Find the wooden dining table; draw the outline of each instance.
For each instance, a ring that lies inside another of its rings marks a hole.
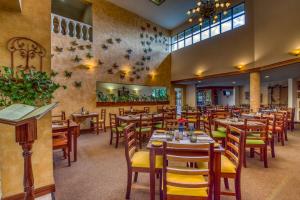
[[[85,120],[89,118],[92,120],[95,119],[96,122],[100,121],[99,120],[99,114],[94,112],[91,112],[86,114],[78,113],[73,113],[72,115],[72,119],[79,124],[80,127],[80,123],[81,123]],[[99,123],[96,123],[96,133],[99,134]]]
[[[151,144],[152,141],[167,141],[166,136],[166,134],[154,131],[154,132],[147,146],[150,152],[150,200],[155,200],[155,181],[156,177],[155,170],[156,155],[162,155],[163,153],[163,147],[161,146],[158,147]],[[219,144],[214,150],[214,182],[213,186],[214,196],[214,200],[220,200],[221,192],[221,154],[225,151],[223,147]],[[206,134],[203,132],[197,136],[197,143],[208,143],[214,142],[212,143],[216,142]],[[172,142],[173,142],[185,144],[191,144],[190,140],[186,135],[182,140],[178,141],[177,142],[174,138]],[[203,153],[207,154],[207,151]]]
[[[78,161],[77,160],[77,138],[79,137],[80,133],[80,128],[79,124],[73,121],[70,121],[70,130],[72,134],[72,137],[73,149],[70,150],[73,152],[74,162]],[[63,132],[67,131],[67,124],[65,123],[54,122],[53,124],[52,122],[52,132],[54,133]]]
[[[121,116],[117,116],[117,119],[121,122],[129,124],[130,123],[135,123],[139,121],[140,119],[140,115],[125,115]],[[155,121],[157,121],[162,120],[163,116],[163,114],[161,113],[157,114],[153,114],[153,117]],[[152,116],[151,114],[144,114],[146,115],[142,115],[142,119],[146,120],[148,119],[150,120]]]
[[[245,125],[244,119],[238,118],[237,119],[229,118],[223,119],[215,118],[214,121],[215,125],[214,127],[216,131],[219,125],[223,127],[232,126],[242,129]],[[263,123],[259,122],[252,121],[248,121],[247,124],[248,125],[253,126],[257,126],[264,125]]]

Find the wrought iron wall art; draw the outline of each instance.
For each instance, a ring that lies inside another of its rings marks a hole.
[[[43,67],[43,59],[46,55],[46,51],[44,47],[42,46],[37,42],[31,39],[23,37],[14,37],[9,40],[7,46],[8,50],[11,54],[11,69],[17,68],[20,69],[28,70],[33,69],[42,71]],[[25,62],[17,66],[15,66],[16,57],[15,57],[18,52],[23,61],[19,61],[21,62]],[[40,66],[33,66],[32,62],[34,62],[33,59],[38,59],[39,65]]]

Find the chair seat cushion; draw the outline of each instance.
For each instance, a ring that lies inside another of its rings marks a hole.
[[[149,152],[145,151],[139,151],[134,154],[131,160],[132,164],[132,167],[145,168],[150,168],[150,163]],[[163,161],[162,156],[156,156],[156,162],[155,164],[156,168],[162,168],[163,164]]]
[[[266,143],[262,140],[258,139],[247,139],[246,142],[247,145],[263,145]]]
[[[118,132],[123,132],[124,128],[125,127],[118,126],[120,127],[117,127]],[[112,131],[116,132],[116,128],[114,127],[113,129],[112,127]]]
[[[158,129],[162,129],[162,123],[159,123],[154,126],[154,127]]]
[[[206,197],[208,196],[208,193],[207,188],[184,188],[172,186],[167,186],[167,194],[170,195],[187,196]],[[183,175],[177,174],[167,173],[167,180],[171,182],[183,183],[197,183],[206,182],[204,176],[200,175]]]
[[[222,155],[221,158],[221,172],[224,173],[236,173],[236,167],[232,161],[228,158],[226,156]]]
[[[226,133],[226,131],[227,131],[225,127],[218,127],[217,130],[218,131]]]
[[[277,126],[276,125],[275,130],[281,132],[282,131],[282,127]]]
[[[141,132],[151,132],[151,128],[149,127],[142,127],[141,130]],[[136,130],[138,133],[140,131],[140,127],[137,127]]]
[[[212,131],[212,134],[213,138],[226,138],[226,133],[225,132],[217,131]]]
[[[236,167],[232,161],[225,156],[223,154],[221,157],[221,172],[224,173],[236,173]],[[207,168],[207,162],[199,162],[197,163],[198,167],[198,168],[203,169]]]
[[[196,123],[197,121],[197,119],[195,118],[189,118],[188,121],[190,123]]]
[[[54,149],[58,147],[65,146],[66,146],[68,142],[67,139],[63,138],[54,138],[53,141],[53,147]]]

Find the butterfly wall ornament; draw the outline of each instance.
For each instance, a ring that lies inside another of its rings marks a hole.
[[[111,66],[115,69],[118,69],[120,66],[115,63]]]
[[[118,43],[121,43],[122,39],[121,41],[121,38],[117,38],[114,40]]]
[[[77,41],[75,40],[71,42],[71,45],[76,46],[78,45]]]
[[[100,65],[100,66],[104,64],[99,58],[98,60],[98,65]]]
[[[106,42],[109,44],[113,44],[113,40],[110,38],[111,39],[107,39]]]
[[[87,60],[88,59],[92,59],[93,57],[93,56],[89,51],[86,55]]]
[[[132,49],[127,49],[127,53],[130,54],[132,53]]]
[[[82,59],[83,58],[80,58],[77,54],[73,60],[75,63],[79,63]]]
[[[101,45],[103,46],[101,46],[103,50],[107,50],[108,48],[108,46],[104,44]]]
[[[70,78],[72,77],[72,72],[65,70],[64,72],[64,76],[69,79]]]
[[[84,45],[79,45],[78,48],[80,50],[85,50],[85,49]]]
[[[51,70],[50,76],[52,77],[56,77],[59,73],[53,70]]]
[[[80,81],[74,81],[74,87],[77,88],[81,88],[82,86],[82,82]]]
[[[62,51],[63,53],[63,47],[61,47],[55,46],[55,50],[54,48],[55,52],[61,53]]]
[[[89,43],[87,46],[86,44],[86,49],[89,49],[89,51],[92,47],[91,43],[90,45]]]
[[[128,60],[130,60],[130,56],[131,55],[127,54],[123,57],[126,58]]]
[[[112,75],[113,73],[114,75],[113,69],[109,69],[108,68],[107,73]]]
[[[71,52],[75,52],[76,50],[77,49],[72,46],[67,49],[67,50]]]

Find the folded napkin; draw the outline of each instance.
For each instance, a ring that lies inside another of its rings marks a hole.
[[[167,131],[165,130],[160,129],[156,130],[156,133],[165,133]]]

